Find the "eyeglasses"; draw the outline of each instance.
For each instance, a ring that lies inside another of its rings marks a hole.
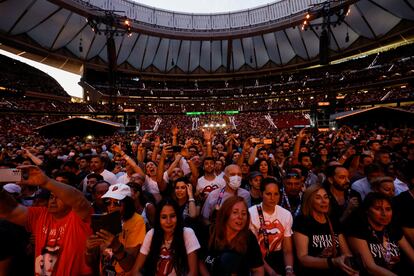
[[[121,201],[117,200],[112,200],[108,199],[104,201],[104,204],[108,206],[112,206],[111,205],[116,207],[120,207],[122,203]]]

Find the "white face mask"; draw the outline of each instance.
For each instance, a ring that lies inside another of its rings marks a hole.
[[[231,189],[235,190],[239,188],[240,187],[242,178],[241,177],[236,175],[237,176],[231,176],[229,177],[229,181],[228,185],[229,185]]]

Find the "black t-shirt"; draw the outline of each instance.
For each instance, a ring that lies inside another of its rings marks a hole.
[[[263,198],[261,197],[253,197],[250,193],[251,199],[251,206],[253,206],[259,204],[263,201]]]
[[[414,228],[414,215],[413,217],[412,212],[414,209],[414,198],[411,194],[410,191],[406,191],[393,198],[393,220],[396,225],[398,225],[402,227],[413,228]]]
[[[204,260],[205,263],[211,275],[236,275],[241,276],[246,275],[250,275],[250,269],[257,268],[263,265],[262,255],[256,238],[250,230],[247,241],[248,245],[246,254],[240,254],[232,250],[221,250],[209,249]]]
[[[334,257],[332,238],[331,230],[328,222],[324,223],[320,223],[316,221],[313,217],[300,214],[295,218],[293,225],[293,231],[298,232],[308,237],[308,255],[314,257],[326,258],[330,257]],[[329,269],[319,269],[301,268],[302,274],[300,275],[333,275],[338,273]],[[332,219],[331,222],[335,238],[336,252],[336,256],[340,255],[340,251],[338,235],[342,232],[338,222]]]
[[[325,258],[329,257],[333,257],[332,237],[330,227],[328,222],[322,224],[318,222],[312,217],[306,217],[300,214],[295,220],[293,226],[293,231],[301,233],[309,238],[308,249],[308,254],[309,256]],[[335,235],[336,245],[336,250],[338,256],[339,254],[339,243],[338,236],[341,232],[340,230],[339,223],[333,220],[331,220],[333,230]]]
[[[323,185],[328,194],[330,201],[330,214],[329,214],[331,218],[335,218],[340,219],[344,213],[348,205],[348,203],[351,198],[355,197],[357,198],[359,203],[361,203],[361,198],[360,194],[356,191],[351,189],[346,190],[344,193],[345,200],[345,204],[340,206],[336,199],[332,193],[330,189],[330,185],[328,181],[326,181]]]
[[[357,212],[347,221],[346,228],[346,236],[357,238],[366,241],[369,249],[374,260],[377,265],[390,270],[399,275],[403,274],[402,273],[400,262],[401,255],[398,241],[402,239],[403,235],[401,228],[391,224],[383,231],[378,232],[373,230],[370,226],[366,218]],[[368,275],[367,271],[361,271],[360,275]]]

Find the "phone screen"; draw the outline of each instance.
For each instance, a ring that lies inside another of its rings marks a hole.
[[[4,183],[13,182],[11,183],[21,182],[22,180],[22,172],[20,169],[12,168],[4,168],[0,169],[0,182],[6,182]]]
[[[172,146],[171,148],[173,152],[181,152],[182,148],[181,146]]]
[[[121,216],[120,212],[111,212],[113,213],[103,214],[92,214],[91,225],[94,232],[94,233],[99,232],[100,228],[107,231],[115,235],[116,235],[122,231]]]

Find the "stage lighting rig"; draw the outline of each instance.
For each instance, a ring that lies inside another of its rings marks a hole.
[[[132,36],[132,21],[125,16],[121,16],[117,13],[123,13],[123,11],[94,9],[86,20],[94,33],[98,35],[105,35],[106,39],[106,45],[108,61],[108,80],[110,88],[109,93],[109,104],[111,112],[114,118],[118,112],[116,104],[117,104],[118,91],[117,84],[117,51],[114,37],[127,35],[128,37]],[[81,53],[83,49],[80,43],[79,50]]]
[[[312,5],[305,17],[301,26],[301,31],[307,31],[308,28],[312,27],[317,29],[321,26],[320,43],[320,49],[319,53],[320,59],[320,64],[325,65],[329,64],[329,48],[331,32],[331,26],[342,25],[340,24],[345,23],[345,19],[350,13],[350,9],[349,5],[344,4],[344,0],[329,0],[319,4]],[[311,19],[312,20],[318,18],[322,18],[322,23],[311,23]],[[347,43],[349,42],[349,34],[348,31],[344,41]],[[338,5],[335,7],[332,5],[337,3]],[[339,5],[339,9],[337,8]]]
[[[86,20],[89,26],[91,27],[92,31],[98,35],[102,35],[103,34],[107,37],[121,36],[126,35],[129,37],[132,35],[132,21],[125,16],[120,16],[115,13],[124,11],[106,10],[99,10],[103,14],[99,15],[93,15],[89,16]]]

